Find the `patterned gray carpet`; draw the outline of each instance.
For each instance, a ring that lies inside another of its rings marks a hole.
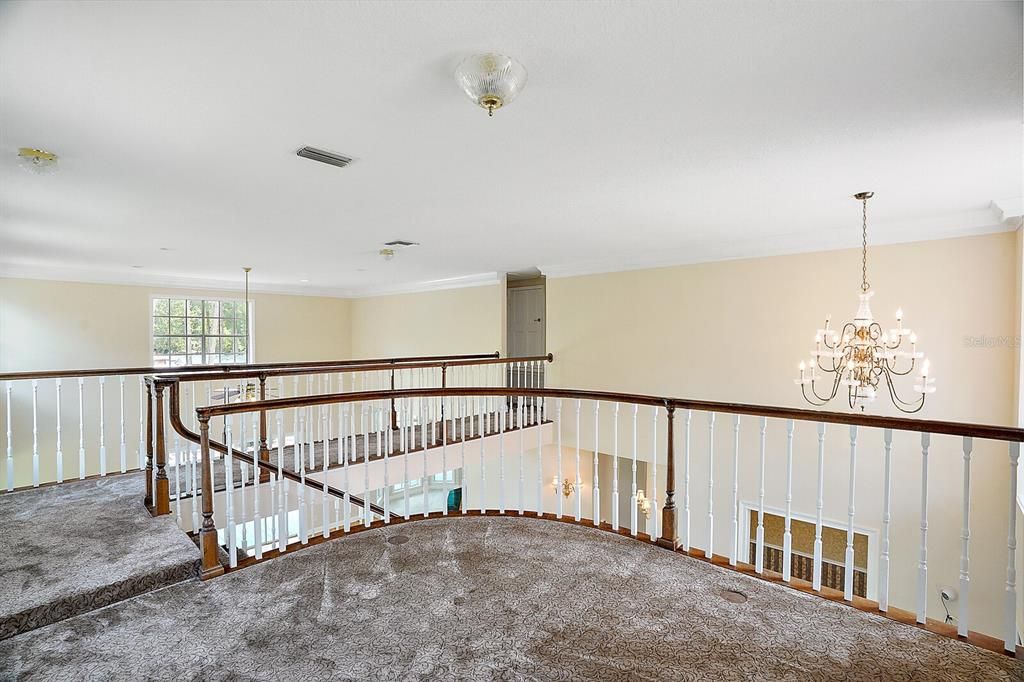
[[[5,679],[398,680],[1008,680],[1024,680],[1024,667],[1013,660],[605,532],[542,520],[486,517],[459,517],[408,523],[329,542],[204,583],[190,581],[12,638],[0,646],[0,677]],[[738,590],[750,599],[738,604],[722,599],[721,590]]]
[[[0,495],[0,639],[85,612],[196,576],[199,557],[198,549],[170,517],[153,518],[143,505],[145,474],[140,472],[82,481]]]

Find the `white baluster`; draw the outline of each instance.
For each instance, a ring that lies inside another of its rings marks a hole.
[[[445,480],[447,477],[447,453],[448,435],[447,426],[448,420],[447,418],[450,413],[450,405],[448,410],[445,410],[444,397],[441,397],[442,405],[441,411],[442,413],[441,425],[442,435],[442,475]],[[442,516],[448,516],[448,509],[447,498],[442,505]]]
[[[79,478],[84,479],[86,475],[85,446],[84,431],[84,378],[79,377],[78,384],[79,401],[78,399],[79,415]],[[154,477],[156,472],[156,467],[154,462],[153,471]]]
[[[120,415],[120,440],[119,444],[120,448],[120,469],[121,473],[127,472],[127,457],[125,427],[125,415],[124,388],[125,378],[122,374],[119,378],[119,393]]]
[[[561,398],[557,398],[555,405],[556,418],[557,468],[557,475],[555,478],[555,488],[556,512],[559,519],[563,517],[564,508],[563,503],[564,496],[561,490],[563,479],[562,454]]]
[[[389,463],[390,456],[392,449],[392,445],[389,441],[383,452],[383,497],[384,519],[384,524],[390,524],[391,520],[390,501],[390,486]],[[384,420],[388,422],[387,431],[388,437],[391,438],[390,419],[390,407],[387,406],[388,416],[384,419],[382,414],[381,427],[384,428]]]
[[[792,513],[793,453],[793,441],[794,423],[791,418],[786,424],[787,440],[787,478],[785,524],[783,541],[784,545],[782,574],[784,582],[790,582],[791,578],[792,546],[792,535],[791,531]]]
[[[369,426],[368,422],[369,412],[369,406],[365,403],[362,404],[360,421],[363,433],[363,459],[364,487],[363,522],[364,526],[370,526],[372,522],[372,515],[369,496],[370,493],[369,464],[371,453],[369,442]],[[365,389],[365,377],[363,389]]]
[[[62,382],[60,377],[55,380],[56,396],[55,406],[56,416],[56,479],[58,483],[62,483],[64,479],[63,466],[62,435],[61,403],[62,393]]]
[[[958,617],[958,636],[967,637],[969,632],[969,593],[970,587],[969,564],[970,514],[970,491],[971,457],[973,446],[973,439],[969,437],[963,437],[963,502],[961,544],[959,612]]]
[[[226,518],[228,541],[229,565],[233,568],[237,566],[237,530],[234,521],[234,504],[233,445],[232,431],[233,415],[225,415],[226,456],[224,462],[225,470],[226,490]]]
[[[38,380],[32,379],[32,423],[33,445],[32,474],[32,483],[33,487],[38,487],[40,483],[39,470],[38,422]]]
[[[306,463],[304,458],[302,458],[299,472],[300,476],[300,483],[298,487],[299,534],[300,544],[304,545],[308,543],[308,513],[306,503]],[[306,434],[303,433],[303,439]]]
[[[181,525],[181,505],[182,487],[180,479],[180,470],[181,466],[180,453],[178,449],[174,456],[175,504],[175,520]],[[175,441],[177,444],[177,435]]]
[[[918,566],[917,605],[917,623],[925,624],[927,617],[927,540],[928,518],[928,457],[930,445],[930,433],[921,433],[922,461],[921,508],[919,561]]]
[[[469,410],[469,398],[464,396],[462,409],[461,434],[462,438],[461,449],[463,488],[461,504],[463,515],[468,514],[468,479],[465,474],[466,470],[466,432],[468,428],[466,421],[467,417],[471,423],[473,417],[468,414]],[[468,367],[463,370],[468,372]]]
[[[767,417],[762,417],[760,422],[759,439],[759,495],[758,522],[755,539],[756,545],[755,570],[757,574],[762,574],[764,570],[764,510],[765,488],[766,446]]]
[[[321,514],[322,530],[322,536],[325,540],[330,537],[329,505],[328,478],[329,457],[328,454],[328,442],[324,440],[323,445],[322,468]],[[327,425],[325,421],[327,417],[327,411],[321,408],[321,435],[327,434]]]
[[[689,552],[690,548],[690,471],[690,443],[692,410],[687,409],[684,424],[684,480],[682,522],[683,535],[682,544],[685,552]]]
[[[823,548],[822,537],[824,494],[824,446],[826,427],[824,422],[817,424],[818,444],[818,466],[815,535],[813,557],[813,569],[812,586],[815,591],[821,591],[822,575],[822,560]],[[758,552],[762,551],[759,546]]]
[[[518,396],[517,406],[518,418],[518,426],[520,446],[519,453],[519,480],[518,484],[519,500],[519,515],[523,515],[525,510],[524,493],[524,468],[525,446],[524,415],[524,408],[525,396]]]
[[[505,412],[503,408],[498,413],[499,445],[499,512],[504,515],[506,511],[505,502],[505,485],[504,448],[504,443],[505,439],[504,428]]]
[[[731,537],[732,538],[729,562],[731,566],[736,566],[738,561],[739,543],[739,527],[738,518],[739,496],[738,497],[739,487],[740,415],[736,414],[734,419],[733,477],[732,496],[732,514]]]
[[[486,477],[484,441],[487,432],[485,426],[480,426],[483,430],[479,435],[479,439],[478,443],[479,447],[480,469],[480,485],[478,499],[478,505],[481,513],[487,512],[486,495]],[[477,401],[480,406],[479,418],[482,424],[485,417],[486,398],[481,398]]]
[[[658,457],[657,439],[658,431],[659,406],[653,406],[652,411],[652,444],[651,461],[652,467],[650,488],[651,510],[651,514],[649,519],[648,530],[652,541],[656,541],[659,535],[658,479],[657,467]]]
[[[581,475],[581,459],[580,455],[581,427],[581,400],[576,400],[576,438],[575,469],[576,473],[575,480],[575,519],[578,523],[581,519],[581,488],[582,484]]]
[[[619,528],[619,501],[618,480],[619,440],[618,427],[619,403],[615,402],[613,410],[613,464],[612,487],[612,528],[617,531]]]
[[[542,461],[543,447],[541,421],[535,418],[535,423],[537,435],[537,482],[536,499],[537,501],[536,512],[538,516],[543,516],[543,501],[542,497],[543,485]],[[543,408],[543,398],[538,398],[534,405],[534,415],[539,414]]]
[[[599,412],[600,402],[595,400],[594,407],[594,432],[595,438],[594,442],[593,465],[593,479],[594,483],[593,490],[593,524],[599,527],[601,522],[600,505],[599,470]]]
[[[855,504],[856,462],[856,452],[858,428],[855,424],[850,426],[850,462],[848,508],[847,544],[846,548],[845,563],[844,599],[851,602],[853,598],[854,556],[854,526]]]
[[[107,472],[107,465],[105,441],[105,420],[104,393],[105,377],[101,376],[98,380],[99,386],[99,446],[100,468],[100,475],[105,476]],[[165,415],[160,415],[160,419],[165,419]]]
[[[1016,537],[1018,472],[1019,459],[1021,446],[1019,442],[1010,442],[1009,447],[1010,469],[1009,521],[1008,540],[1007,546],[1008,552],[1007,576],[1005,592],[1005,600],[1004,647],[1006,651],[1012,653],[1016,651],[1017,632],[1016,611],[1017,607],[1016,574],[1015,560],[1017,543]]]
[[[630,517],[630,531],[632,536],[636,537],[638,533],[638,504],[637,499],[638,495],[637,476],[638,436],[637,429],[638,405],[634,403],[633,418],[633,427],[632,431],[633,439],[632,448],[633,452],[631,472],[632,474],[630,508],[631,512]]]
[[[422,476],[421,480],[422,488],[423,510],[423,518],[429,517],[429,507],[430,477],[428,473],[428,467],[427,452],[429,440],[427,434],[427,423],[429,420],[429,413],[430,407],[428,403],[428,399],[425,397],[421,399],[420,407],[421,425],[421,438]],[[424,380],[423,385],[427,384]]]
[[[339,453],[343,462],[344,484],[342,508],[343,518],[343,532],[348,533],[351,529],[350,476],[350,464],[351,458],[342,451]],[[343,448],[343,444],[348,440],[346,426],[346,415],[349,411],[349,405],[344,403],[340,406],[339,439],[339,448]],[[408,520],[408,509],[406,516]]]
[[[279,551],[284,552],[287,546],[288,531],[287,514],[285,503],[286,491],[286,482],[283,476],[284,442],[285,440],[282,410],[278,410],[275,415],[277,458],[276,466],[277,470],[276,480],[277,484],[276,497],[278,508],[278,545]],[[281,388],[281,381],[279,377],[279,388]],[[279,391],[279,395],[283,396],[283,391]]]
[[[709,438],[708,447],[708,500],[707,529],[708,537],[707,546],[705,553],[705,558],[713,558],[714,528],[713,502],[714,480],[714,437],[715,413],[711,411],[708,415]]]
[[[145,386],[145,375],[138,375],[139,395],[139,429],[138,433],[139,437],[137,455],[138,465],[138,469],[143,470],[145,467],[145,421],[146,409]],[[198,524],[194,524],[193,528],[198,530]]]
[[[6,479],[6,486],[8,491],[14,490],[14,470],[13,447],[12,406],[12,382],[8,381],[5,388],[6,400]]]

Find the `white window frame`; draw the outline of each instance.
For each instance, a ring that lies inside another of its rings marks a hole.
[[[221,292],[209,292],[187,291],[183,290],[175,292],[154,292],[149,295],[147,312],[148,326],[148,351],[149,362],[151,367],[155,361],[154,352],[154,344],[155,336],[154,332],[153,313],[154,301],[160,299],[208,300],[240,302],[244,302],[244,298],[238,296],[236,292],[225,291]],[[247,315],[248,319],[248,339],[247,344],[250,351],[249,355],[250,361],[254,363],[256,357],[255,334],[255,302],[251,300],[248,303]],[[230,364],[245,364],[243,363],[226,363]],[[166,368],[173,369],[173,365]]]

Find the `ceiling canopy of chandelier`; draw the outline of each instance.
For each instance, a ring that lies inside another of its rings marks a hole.
[[[527,71],[519,62],[505,55],[489,53],[469,56],[457,67],[455,74],[456,80],[467,96],[481,107],[487,110],[489,116],[493,116],[494,111],[511,103],[524,88],[527,78]]]
[[[800,378],[794,381],[800,386],[804,399],[816,406],[822,406],[838,396],[845,386],[849,407],[863,409],[876,398],[879,391],[886,392],[897,409],[905,413],[914,413],[922,409],[927,395],[935,391],[928,361],[917,349],[917,337],[910,329],[904,328],[902,309],[896,312],[896,328],[885,331],[873,318],[870,308],[870,299],[874,296],[867,279],[867,202],[874,192],[861,192],[853,196],[862,203],[862,279],[858,310],[853,320],[842,325],[838,330],[832,328],[830,318],[826,317],[824,328],[818,330],[814,338],[815,347],[808,362],[800,362]],[[911,375],[919,365],[918,383],[913,386],[914,400],[904,400],[898,392],[895,384],[899,377]]]

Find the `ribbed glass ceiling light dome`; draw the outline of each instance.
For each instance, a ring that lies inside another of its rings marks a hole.
[[[457,67],[455,74],[457,82],[469,98],[488,111],[488,116],[493,116],[494,111],[511,103],[526,85],[527,73],[524,67],[513,58],[498,54],[488,53],[469,56]]]

